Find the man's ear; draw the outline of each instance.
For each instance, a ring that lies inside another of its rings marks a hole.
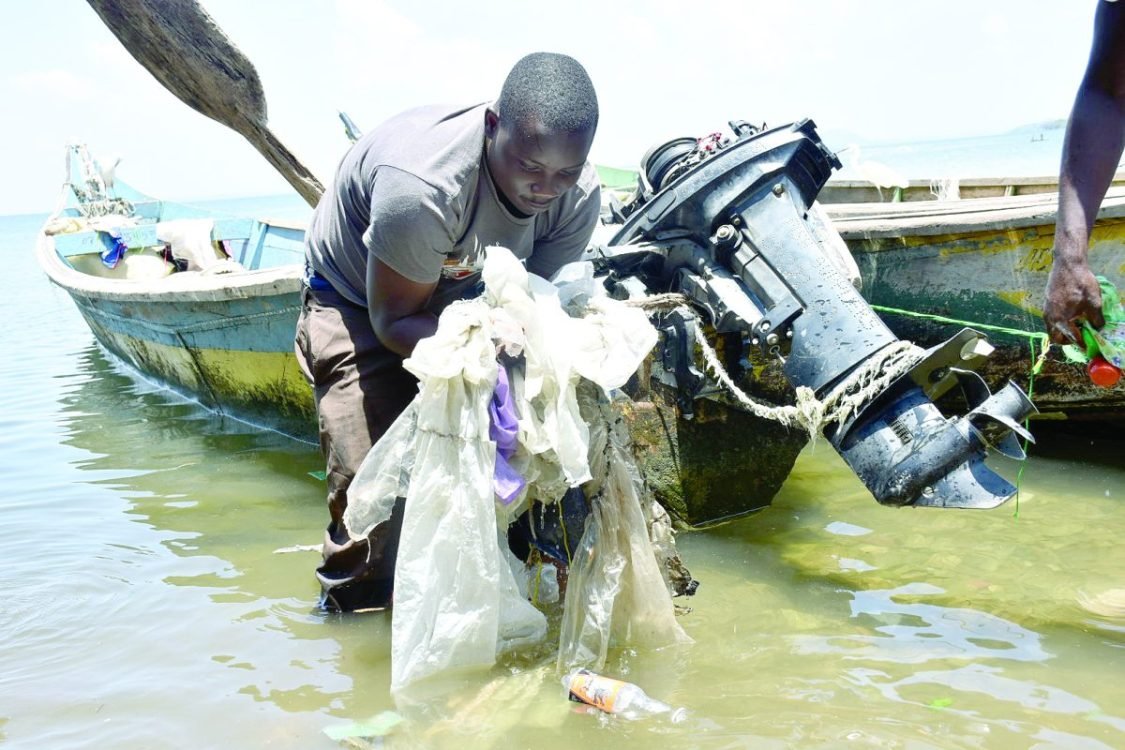
[[[491,106],[486,108],[484,116],[485,124],[485,134],[487,138],[491,139],[495,138],[499,125],[499,115]]]

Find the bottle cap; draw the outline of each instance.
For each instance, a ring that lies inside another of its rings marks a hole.
[[[1122,372],[1115,366],[1099,355],[1092,359],[1087,367],[1088,374],[1092,382],[1099,387],[1109,388],[1115,386],[1121,378]]]

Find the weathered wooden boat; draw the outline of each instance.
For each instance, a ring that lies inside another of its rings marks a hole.
[[[196,401],[220,415],[314,442],[317,437],[312,392],[298,368],[293,346],[303,268],[303,225],[235,216],[150,197],[119,179],[106,181],[103,170],[82,145],[67,146],[67,175],[59,205],[46,223],[37,243],[37,259],[50,280],[69,294],[99,343],[136,373]],[[680,523],[697,525],[739,516],[767,506],[782,484],[806,439],[804,434],[715,403],[700,404],[694,419],[683,420],[673,397],[642,387],[627,415],[653,490]],[[216,265],[205,270],[184,270],[165,237],[186,222],[204,231]],[[125,252],[111,268],[105,260],[118,239]],[[621,186],[620,175],[610,170],[606,178],[610,186]]]
[[[108,184],[99,166],[78,145],[68,149],[68,178],[61,207],[48,221],[39,240],[38,259],[51,280],[69,293],[100,343],[143,375],[170,386],[223,414],[308,439],[315,434],[311,392],[299,369],[291,346],[299,305],[303,231],[301,227],[206,212],[194,207],[154,200],[117,180]],[[685,362],[670,367],[667,343],[640,381],[635,404],[627,415],[647,477],[656,495],[682,524],[700,525],[736,517],[769,505],[808,438],[804,431],[744,412],[730,400],[696,398],[705,395],[694,385],[687,403],[682,397]],[[777,366],[749,367],[744,384],[776,403],[792,396]],[[176,241],[192,229],[204,232],[201,255],[210,255],[211,266],[195,270],[187,267]],[[927,504],[927,497],[894,496],[891,501]],[[990,488],[981,502],[999,502],[1003,491]],[[891,342],[889,333],[876,335],[875,350]],[[695,356],[681,342],[672,356]],[[661,380],[665,387],[673,376],[672,388],[648,386]],[[843,372],[851,365],[837,363],[830,366]]]
[[[830,179],[818,197],[819,202],[826,204],[925,202],[954,199],[969,199],[1026,196],[1058,192],[1058,174],[1050,176],[1022,176],[952,179],[916,179],[904,180],[905,184],[881,188],[867,179]],[[1113,187],[1125,187],[1125,171],[1119,171],[1113,180]]]
[[[140,373],[180,391],[217,412],[308,439],[315,438],[313,398],[293,355],[293,333],[299,309],[299,288],[303,259],[303,227],[211,212],[188,205],[152,199],[118,180],[107,184],[100,168],[81,145],[67,147],[68,177],[59,206],[40,235],[37,250],[39,263],[51,280],[69,293],[99,342]],[[215,263],[204,270],[184,270],[165,239],[187,228],[207,232]],[[128,248],[112,268],[102,259],[116,247]]]
[[[998,350],[979,371],[991,385],[1013,379],[1028,387],[1031,369],[1045,345],[1042,311],[1055,228],[1057,193],[1044,193],[956,200],[889,203],[838,203],[825,206],[861,270],[863,295],[896,334],[926,347],[944,339],[966,324],[986,333]],[[1083,369],[1052,355],[1034,378],[1034,398],[1043,418],[1121,419],[1125,414],[1125,388],[1101,389],[1090,382]],[[1090,265],[1121,288],[1125,285],[1125,188],[1113,187],[1103,202],[1091,238]]]

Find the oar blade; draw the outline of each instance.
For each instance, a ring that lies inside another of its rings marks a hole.
[[[133,57],[170,91],[193,109],[229,127],[247,138],[304,199],[314,207],[323,191],[322,184],[280,141],[269,129],[266,102],[261,82],[254,67],[195,0],[86,0]]]
[[[226,36],[204,9],[193,0],[87,0],[91,6],[134,58],[139,62],[171,92],[194,109],[241,132],[233,123],[243,120],[266,122],[267,107],[260,80],[252,64]]]

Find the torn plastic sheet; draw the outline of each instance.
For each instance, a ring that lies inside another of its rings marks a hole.
[[[606,395],[625,384],[655,344],[657,334],[642,311],[599,296],[591,276],[568,283],[565,299],[582,313],[569,315],[555,285],[529,274],[506,248],[488,248],[483,271],[483,297],[450,305],[441,315],[437,333],[419,343],[404,366],[420,379],[419,395],[370,452],[351,485],[344,521],[352,539],[361,539],[389,516],[396,497],[407,498],[399,547],[392,618],[392,693],[429,676],[452,670],[492,666],[501,651],[542,640],[546,633],[546,617],[531,605],[517,583],[505,537],[508,524],[533,501],[557,502],[568,487],[592,487],[600,507],[587,525],[592,561],[586,578],[599,582],[588,591],[572,582],[567,598],[601,608],[592,619],[606,638],[643,635],[645,642],[665,644],[688,640],[674,619],[670,595],[658,568],[633,478],[636,472],[626,432],[614,433],[609,420],[619,419]],[[508,462],[527,485],[508,505],[498,501],[494,485],[498,454],[489,411],[499,378],[498,351],[519,361],[511,370],[509,394],[518,416],[515,445]],[[569,659],[590,650],[596,660],[605,648],[563,645]],[[615,585],[604,585],[598,563],[621,557],[606,574]],[[624,440],[604,438],[591,445],[591,419],[595,423],[594,436],[616,434]],[[591,406],[579,407],[580,387]],[[654,610],[664,610],[667,620],[655,616]]]
[[[592,509],[572,564],[564,607],[557,666],[562,672],[575,667],[603,668],[610,644],[626,642],[651,647],[692,642],[676,620],[667,584],[662,576],[642,506],[643,483],[632,457],[628,429],[610,403],[586,389],[580,389],[579,398],[592,426],[590,452],[594,480],[585,487]]]

